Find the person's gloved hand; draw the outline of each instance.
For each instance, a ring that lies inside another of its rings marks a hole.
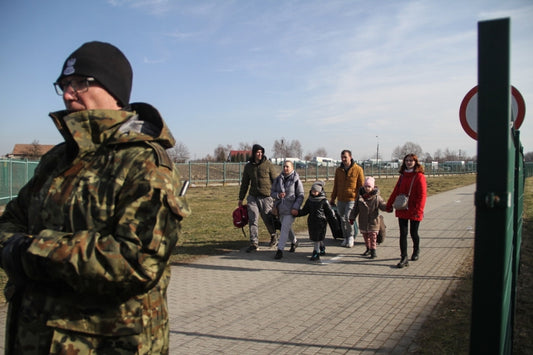
[[[0,256],[0,263],[7,275],[10,281],[14,283],[17,286],[24,286],[27,282],[27,277],[23,269],[22,262],[22,255],[29,247],[32,241],[32,239],[21,233],[14,235],[4,243]]]
[[[351,225],[355,224],[354,223],[354,219],[349,219],[350,226]]]

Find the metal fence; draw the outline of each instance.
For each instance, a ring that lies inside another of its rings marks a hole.
[[[242,173],[246,164],[245,162],[235,163],[227,162],[221,163],[192,162],[176,164],[182,178],[189,181],[194,185],[199,186],[235,184],[239,184],[241,179]],[[326,180],[334,179],[335,170],[339,166],[336,164],[321,166],[305,163],[295,168],[299,175],[301,180],[305,181]],[[442,166],[435,168],[430,166],[426,167],[426,175],[441,175],[452,174],[475,173],[477,168],[475,163],[458,166]],[[398,168],[387,167],[379,165],[362,164],[365,176],[372,176],[381,178],[398,176]],[[281,165],[279,169],[281,174]]]
[[[240,183],[245,162],[238,163],[224,162],[220,163],[210,162],[190,162],[176,164],[183,180],[189,180],[192,186],[228,185]],[[0,159],[0,205],[4,205],[15,197],[22,186],[32,177],[38,161],[34,161],[10,159]],[[320,166],[309,164],[295,168],[303,181],[332,180],[338,165]],[[447,166],[441,165],[437,168],[426,166],[426,175],[432,176],[452,174],[475,173],[478,167],[474,162],[460,166]],[[366,176],[373,176],[379,178],[398,177],[398,168],[387,167],[378,165],[362,164]],[[533,163],[526,163],[524,172],[524,176],[533,176]]]
[[[245,162],[236,163],[226,162],[219,163],[211,162],[190,162],[176,164],[182,179],[189,180],[192,186],[227,185],[240,183]],[[20,189],[33,175],[35,169],[39,162],[34,161],[11,159],[0,159],[0,205],[4,205],[15,197]],[[330,180],[334,178],[335,170],[338,164],[321,166],[306,163],[296,167],[302,181]],[[461,166],[441,166],[437,168],[426,166],[426,175],[433,175],[474,173],[476,169],[476,164],[468,164]],[[399,168],[395,167],[367,164],[362,164],[365,175],[383,178],[388,177],[397,177]],[[281,165],[278,169],[281,173]]]
[[[0,205],[6,204],[16,196],[18,192],[34,174],[34,171],[39,162],[37,161],[20,160],[10,159],[0,159]]]

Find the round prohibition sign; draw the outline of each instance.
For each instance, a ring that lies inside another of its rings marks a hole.
[[[465,96],[461,104],[459,113],[461,125],[467,134],[473,139],[477,140],[477,112],[478,102],[477,98],[478,90],[478,86],[474,86]],[[520,92],[513,86],[511,88],[511,95],[512,99],[511,102],[512,116],[515,129],[519,129],[523,122],[525,115],[525,102]]]

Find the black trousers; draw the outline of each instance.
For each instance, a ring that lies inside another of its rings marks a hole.
[[[410,232],[411,238],[413,242],[413,250],[418,250],[419,246],[420,238],[418,232],[420,221],[411,220],[399,218],[398,220],[399,224],[400,236],[399,240],[401,255],[402,258],[408,256],[407,249],[407,239],[409,223],[410,221]]]

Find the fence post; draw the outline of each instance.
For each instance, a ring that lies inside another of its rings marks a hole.
[[[209,164],[210,166],[209,160],[206,164],[206,186],[210,185],[209,184]]]
[[[11,159],[10,158],[8,167],[9,185],[9,200],[10,202],[13,198],[13,159]]]
[[[474,264],[470,354],[506,354],[512,351],[512,292],[512,249],[513,233],[512,226],[513,210],[514,154],[511,148],[509,62],[509,18],[479,22],[478,32],[478,171],[475,200],[476,208]],[[494,167],[494,161],[498,162],[498,168]]]
[[[224,161],[223,164],[223,181],[222,183],[224,187],[226,184],[226,167],[227,169],[226,161]]]

